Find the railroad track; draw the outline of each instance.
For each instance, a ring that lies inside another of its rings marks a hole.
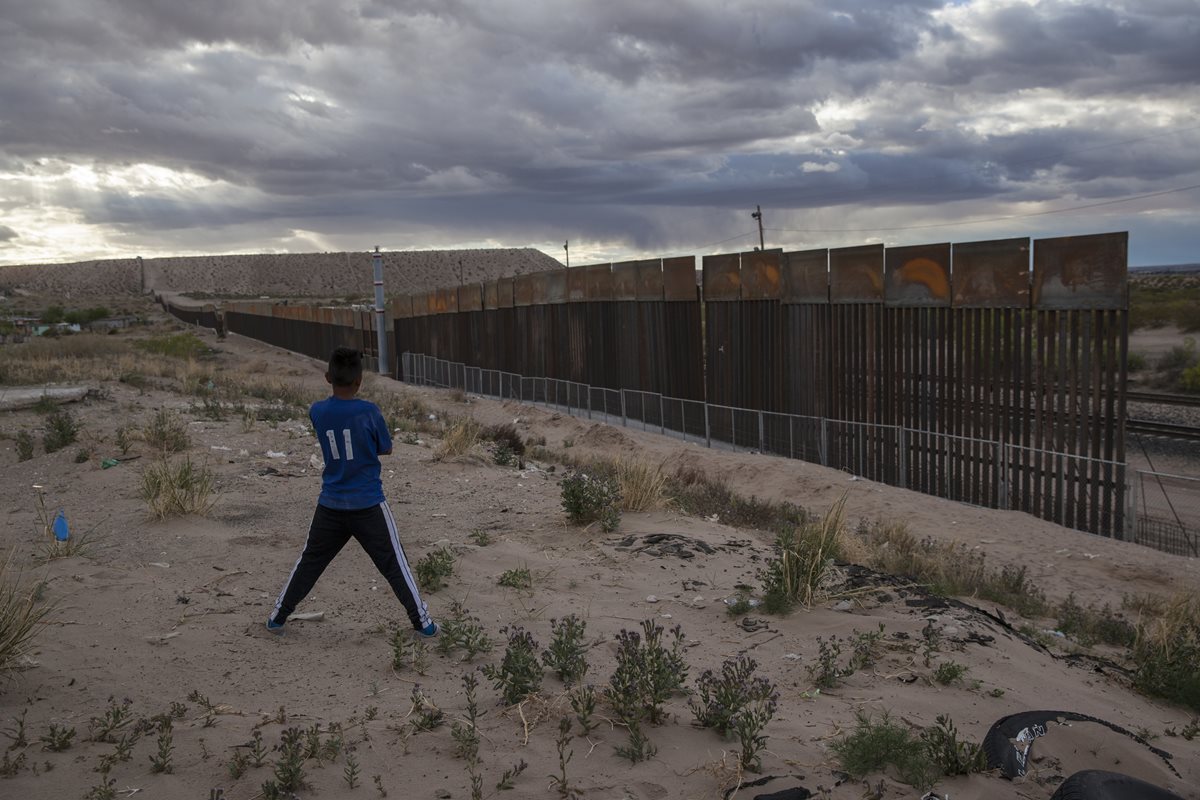
[[[1200,395],[1160,393],[1158,392],[1126,391],[1126,402],[1152,403],[1193,407],[1200,407]]]
[[[1200,427],[1155,421],[1126,418],[1126,431],[1131,434],[1135,433],[1184,440],[1200,441]]]

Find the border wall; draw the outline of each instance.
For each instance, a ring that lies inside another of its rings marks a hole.
[[[1017,509],[1072,528],[1120,538],[1126,528],[1125,380],[1128,328],[1126,232],[1087,236],[887,247],[878,245],[793,252],[759,251],[703,256],[698,287],[695,258],[652,259],[554,270],[400,296],[390,301],[393,374],[404,381],[429,377],[405,374],[404,352],[501,375],[529,378],[527,402],[559,402],[558,391],[568,392],[567,404],[599,410],[667,431],[701,432],[706,440],[821,463],[868,478],[982,506]],[[376,351],[370,311],[235,302],[224,307],[226,329],[322,359],[336,343]]]

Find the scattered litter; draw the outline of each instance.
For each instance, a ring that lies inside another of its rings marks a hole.
[[[294,613],[289,616],[289,620],[316,621],[324,621],[325,612],[321,611],[316,612],[310,612]]]
[[[858,481],[861,479],[857,476],[851,476],[848,481],[853,482]]]
[[[250,452],[246,449],[242,449],[238,452],[239,457],[246,458],[250,456]]]
[[[1084,552],[1082,555],[1083,555],[1090,560],[1096,558],[1100,554],[1093,554]]]
[[[118,459],[112,458],[103,459],[101,463],[102,469],[108,469],[121,463]]]
[[[1065,634],[1059,630],[1045,629],[1044,628],[1043,633],[1058,638],[1065,638]]]
[[[705,598],[702,596],[698,595],[692,599],[692,604],[695,605],[701,604],[705,602]]]
[[[171,631],[173,632],[159,635],[152,635],[145,637],[148,642],[155,644],[165,644],[167,641],[180,635],[181,631]]]
[[[842,600],[837,603],[833,606],[834,610],[841,611],[850,611],[853,607],[851,602],[847,600]]]
[[[56,541],[68,541],[70,537],[69,528],[65,512],[60,508],[53,522],[53,530]]]
[[[232,451],[232,447],[216,445],[211,445],[209,449],[216,451]]]
[[[434,518],[444,518],[448,516],[446,513],[442,513],[438,512],[440,513],[433,513],[432,516]]]
[[[436,421],[437,417],[435,414],[431,413],[428,415],[428,419],[432,421]]]
[[[286,458],[287,454],[284,452],[277,452],[269,450],[266,453],[266,457],[279,459],[280,458]]]
[[[782,657],[786,660],[799,661],[803,659],[801,655],[797,653],[787,653]]]
[[[733,605],[740,602],[746,603],[749,607],[753,608],[760,605],[760,601],[754,598],[734,597],[729,598],[725,598],[722,602],[727,605]]]
[[[649,595],[644,599],[648,603],[658,603],[658,598],[654,595]]]
[[[169,568],[169,563],[165,562],[149,562],[149,566],[164,568]]]
[[[315,469],[319,469],[323,468],[323,460],[315,454],[310,455],[309,464],[311,468]]]

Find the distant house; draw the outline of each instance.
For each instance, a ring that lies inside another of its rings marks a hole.
[[[137,323],[137,317],[133,316],[115,316],[92,321],[86,324],[87,329],[93,331],[104,331],[131,327]]]

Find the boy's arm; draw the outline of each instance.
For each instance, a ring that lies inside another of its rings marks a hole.
[[[377,455],[382,456],[391,455],[393,451],[393,446],[387,424],[380,411],[376,408],[373,415],[376,429],[376,442],[378,450]]]

